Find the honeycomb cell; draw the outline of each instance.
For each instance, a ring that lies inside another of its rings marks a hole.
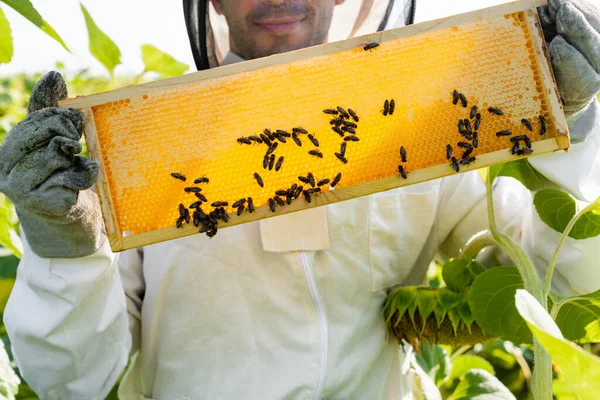
[[[195,195],[183,192],[197,177],[206,176],[211,182],[199,185],[209,201],[229,201],[227,212],[236,213],[230,206],[235,200],[251,196],[258,209],[278,190],[287,188],[311,171],[317,179],[333,179],[339,171],[344,175],[338,187],[349,186],[397,175],[400,145],[407,149],[407,162],[403,164],[408,173],[438,165],[447,165],[446,144],[452,145],[455,156],[464,151],[455,144],[465,139],[458,132],[458,120],[469,119],[470,106],[477,105],[481,116],[478,147],[471,152],[473,156],[511,148],[510,137],[496,137],[496,132],[509,128],[515,135],[528,133],[519,121],[527,117],[533,124],[532,142],[540,140],[538,115],[544,115],[547,120],[547,139],[557,135],[532,36],[523,11],[384,42],[370,52],[358,48],[296,61],[170,87],[92,107],[98,143],[119,231],[137,234],[173,226],[178,215],[178,203],[188,206],[196,200]],[[316,148],[304,134],[300,134],[301,148],[290,138],[278,143],[276,158],[285,157],[281,170],[265,170],[262,165],[267,146],[263,144],[239,144],[236,138],[262,134],[265,128],[290,132],[295,127],[303,127],[317,138],[323,158],[309,156],[308,151]],[[346,141],[346,165],[336,157],[344,140],[332,130],[330,121],[334,116],[323,113],[322,109],[338,107],[355,110],[359,118],[355,129],[360,141]],[[469,106],[454,105],[452,93],[455,89],[464,94]],[[384,99],[395,99],[395,114],[383,116]],[[170,177],[170,172],[179,172],[187,177],[186,183]],[[504,110],[504,115],[494,115],[487,111],[490,106]],[[253,173],[261,174],[265,187],[258,186]]]

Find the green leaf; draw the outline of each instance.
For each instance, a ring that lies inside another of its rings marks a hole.
[[[461,295],[445,288],[444,288],[440,290],[439,289],[438,302],[446,311],[455,307],[459,304],[463,298]]]
[[[17,223],[14,208],[8,200],[3,194],[0,194],[0,245],[10,250],[16,257],[21,258],[23,249],[21,239],[16,231]]]
[[[460,293],[470,286],[473,281],[474,277],[486,270],[482,265],[477,262],[464,259],[465,258],[453,258],[446,262],[443,267],[442,272],[443,278],[448,288],[455,292]]]
[[[461,318],[459,313],[457,309],[455,308],[448,311],[448,316],[452,324],[453,329],[455,336],[457,332],[457,330],[461,322]]]
[[[474,322],[474,318],[467,300],[465,298],[459,305],[456,309],[461,319],[461,320],[466,326],[469,332],[471,332],[470,328],[471,328],[472,323]]]
[[[475,369],[466,373],[464,380],[460,382],[454,392],[450,397],[451,400],[469,399],[472,400],[516,400],[515,396],[496,378],[487,371],[480,369]]]
[[[423,343],[421,350],[414,355],[417,362],[423,369],[434,381],[436,385],[445,380],[450,373],[452,367],[452,363],[448,354],[444,348],[435,344]]]
[[[524,290],[518,290],[516,296],[516,307],[536,339],[546,350],[562,371],[562,375],[569,388],[582,399],[596,400],[598,396],[598,382],[600,382],[600,359],[592,354],[585,351],[580,347],[564,338],[559,328],[547,312],[531,294]]]
[[[390,294],[389,305],[387,308],[387,315],[388,313],[387,322],[390,321],[395,312],[398,312],[398,323],[402,316],[413,302],[416,296],[417,287],[400,287]]]
[[[92,55],[107,69],[111,76],[113,75],[114,68],[121,63],[121,52],[117,45],[97,26],[85,7],[81,3],[81,8],[85,18],[89,39],[89,48]]]
[[[422,319],[422,327],[421,334],[424,330],[426,325],[426,321],[429,316],[434,310],[437,304],[434,291],[432,290],[419,290],[417,293],[416,302],[420,315]]]
[[[556,189],[543,189],[536,193],[534,197],[534,205],[541,220],[547,225],[559,233],[563,233],[566,227],[576,212],[576,204],[573,198],[568,194]]]
[[[569,237],[579,240],[585,239],[593,237],[600,235],[600,213],[597,211],[588,211],[579,218],[569,233]]]
[[[469,370],[476,369],[481,369],[486,371],[495,376],[495,371],[492,365],[486,360],[484,358],[472,355],[462,355],[457,357],[452,360],[452,370],[450,374],[450,379],[459,379],[463,377]]]
[[[469,299],[469,304],[476,322],[488,335],[495,336],[517,343],[532,343],[531,335],[523,320],[519,315],[514,303],[514,296],[517,289],[523,288],[523,282],[516,267],[494,267],[477,276],[472,284]]]
[[[417,378],[415,381],[417,387],[416,388],[419,392],[423,399],[428,400],[442,400],[441,394],[432,377],[425,372],[421,366],[416,360],[416,357],[411,357],[411,363],[410,361],[411,368],[414,372]]]
[[[526,159],[519,159],[508,163],[495,165],[490,168],[490,172],[492,179],[494,179],[499,176],[504,176],[511,177],[519,181],[528,189],[532,191],[538,190],[550,184],[549,181],[532,167]]]
[[[600,342],[600,290],[581,296],[576,296],[567,300],[566,304],[562,305],[556,317],[556,322],[564,336],[569,340],[581,343]]]
[[[0,0],[12,8],[52,38],[62,45],[65,50],[70,51],[62,39],[51,26],[47,23],[33,6],[30,0]]]
[[[159,73],[163,77],[172,77],[181,75],[186,72],[190,67],[186,64],[180,63],[168,54],[149,44],[145,44],[141,47],[144,64],[146,73],[150,71]]]
[[[0,63],[7,63],[11,61],[14,51],[11,30],[9,23],[1,7],[0,9]]]

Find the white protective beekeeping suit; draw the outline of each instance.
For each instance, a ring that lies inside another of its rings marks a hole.
[[[410,399],[410,387],[401,372],[398,345],[386,332],[381,311],[389,287],[422,284],[428,265],[439,248],[455,254],[471,235],[487,227],[484,186],[476,172],[470,172],[318,208],[224,229],[212,240],[196,235],[113,255],[107,243],[93,255],[80,259],[44,259],[34,255],[24,238],[24,257],[4,316],[20,371],[43,399],[103,399],[125,367],[130,354],[137,354],[121,385],[120,396],[125,400],[308,399]],[[584,142],[574,144],[568,153],[560,152],[530,159],[533,167],[585,203],[600,195],[600,126],[597,104],[587,120],[592,128]],[[518,241],[542,270],[548,264],[559,235],[541,222],[532,206],[531,194],[513,179],[501,178],[494,187],[498,226]],[[401,2],[348,0],[335,10],[331,40],[377,30],[387,14],[386,28],[405,23],[412,12]],[[554,287],[565,294],[589,292],[600,288],[596,260],[600,259],[600,238],[577,241],[569,239],[556,269]],[[417,0],[415,22],[442,16],[436,0]],[[196,60],[215,67],[228,50],[202,52],[198,46]],[[455,1],[454,13],[494,5],[500,1]],[[212,26],[220,46],[227,43],[225,27],[214,19]],[[192,21],[199,8],[191,1],[186,9]],[[187,26],[192,37],[200,37],[197,28]],[[345,21],[359,21],[349,26]]]

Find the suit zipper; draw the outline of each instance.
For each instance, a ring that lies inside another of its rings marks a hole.
[[[301,250],[300,255],[308,287],[312,301],[316,311],[320,335],[321,344],[320,349],[321,356],[319,380],[312,400],[319,400],[323,390],[327,363],[328,349],[328,327],[324,307],[320,297],[307,253]]]

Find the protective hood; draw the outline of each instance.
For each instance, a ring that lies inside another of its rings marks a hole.
[[[329,41],[336,41],[387,29],[397,26],[408,25],[414,22],[416,0],[346,0],[343,4],[335,7],[332,22],[329,33]],[[229,36],[228,27],[224,17],[217,15],[209,0],[183,0],[184,12],[188,34],[197,69],[202,70],[219,66],[229,50]]]

